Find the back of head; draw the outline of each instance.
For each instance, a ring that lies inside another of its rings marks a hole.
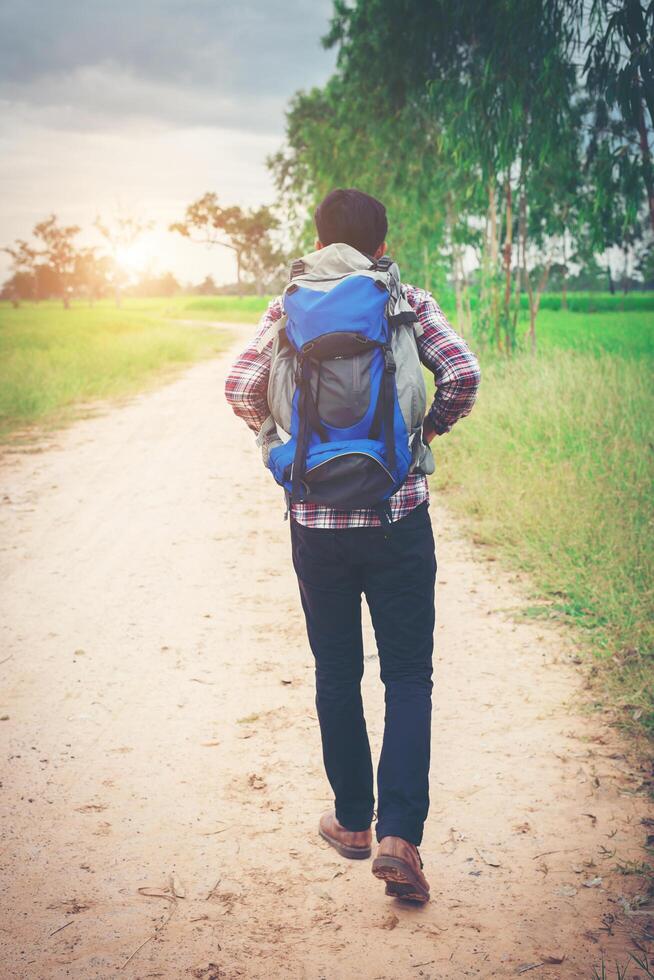
[[[372,256],[385,240],[388,227],[385,207],[382,203],[370,195],[355,189],[339,189],[329,193],[317,207],[314,218],[320,242],[325,245],[341,242],[351,246],[364,254]]]

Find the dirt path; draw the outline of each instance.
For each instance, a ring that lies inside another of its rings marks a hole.
[[[301,621],[280,495],[263,472],[253,442],[222,400],[226,358],[197,365],[169,386],[63,431],[43,453],[5,455],[0,468],[0,573],[2,582],[0,730],[3,770],[0,866],[0,974],[5,978],[96,980],[100,978],[300,978],[332,980],[486,977],[590,978],[602,955],[625,962],[629,930],[619,921],[625,901],[643,881],[611,872],[618,860],[643,859],[645,803],[611,733],[565,706],[581,682],[556,628],[518,620],[525,594],[495,563],[480,561],[445,510],[435,507],[439,576],[431,815],[422,852],[433,888],[431,905],[419,911],[386,899],[367,862],[347,863],[316,837],[316,820],[331,798],[322,770],[313,698],[313,671]],[[379,747],[382,719],[382,692],[369,628],[365,694],[374,749]],[[643,914],[625,920],[645,930],[649,919]]]

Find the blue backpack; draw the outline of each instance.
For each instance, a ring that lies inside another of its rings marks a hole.
[[[388,516],[388,500],[408,477],[414,455],[415,424],[412,432],[407,426],[398,397],[394,332],[410,328],[414,352],[416,347],[412,328],[417,318],[402,296],[397,267],[388,257],[374,262],[347,246],[330,246],[341,260],[344,248],[356,254],[359,268],[333,275],[334,260],[325,255],[321,266],[308,271],[303,260],[295,261],[283,298],[285,340],[293,354],[294,373],[290,398],[290,438],[270,448],[266,463],[291,502],[306,501],[341,509],[371,507]]]

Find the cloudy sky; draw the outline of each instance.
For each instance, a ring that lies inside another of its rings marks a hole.
[[[297,89],[323,83],[333,67],[334,55],[319,45],[330,17],[331,0],[105,0],[0,0],[0,245],[28,235],[34,224],[51,212],[86,229],[79,241],[96,242],[91,226],[95,216],[132,212],[156,225],[131,258],[136,265],[150,262],[160,271],[171,269],[183,280],[197,280],[211,272],[219,282],[233,279],[232,257],[226,249],[205,250],[165,231],[170,222],[181,217],[187,202],[211,189],[227,204],[253,205],[273,202],[274,192],[264,159],[281,145],[287,101]],[[9,266],[0,252],[0,276],[5,276]]]

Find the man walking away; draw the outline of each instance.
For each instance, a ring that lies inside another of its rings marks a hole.
[[[286,494],[293,558],[310,645],[315,659],[316,699],[326,773],[334,794],[335,807],[321,816],[318,833],[344,857],[362,860],[371,856],[374,799],[372,762],[361,697],[363,666],[361,596],[365,594],[374,628],[385,695],[385,728],[377,775],[377,854],[371,869],[386,885],[386,894],[418,902],[429,900],[429,889],[418,850],[428,812],[434,608],[436,562],[430,517],[427,477],[435,468],[429,444],[472,410],[480,379],[478,362],[427,291],[400,282],[398,268],[386,255],[387,218],[383,203],[355,189],[332,191],[316,209],[317,250],[295,261],[284,294],[271,302],[253,339],[233,365],[226,382],[225,395],[235,411],[255,433],[266,463]],[[428,411],[421,363],[433,373],[437,393]]]

